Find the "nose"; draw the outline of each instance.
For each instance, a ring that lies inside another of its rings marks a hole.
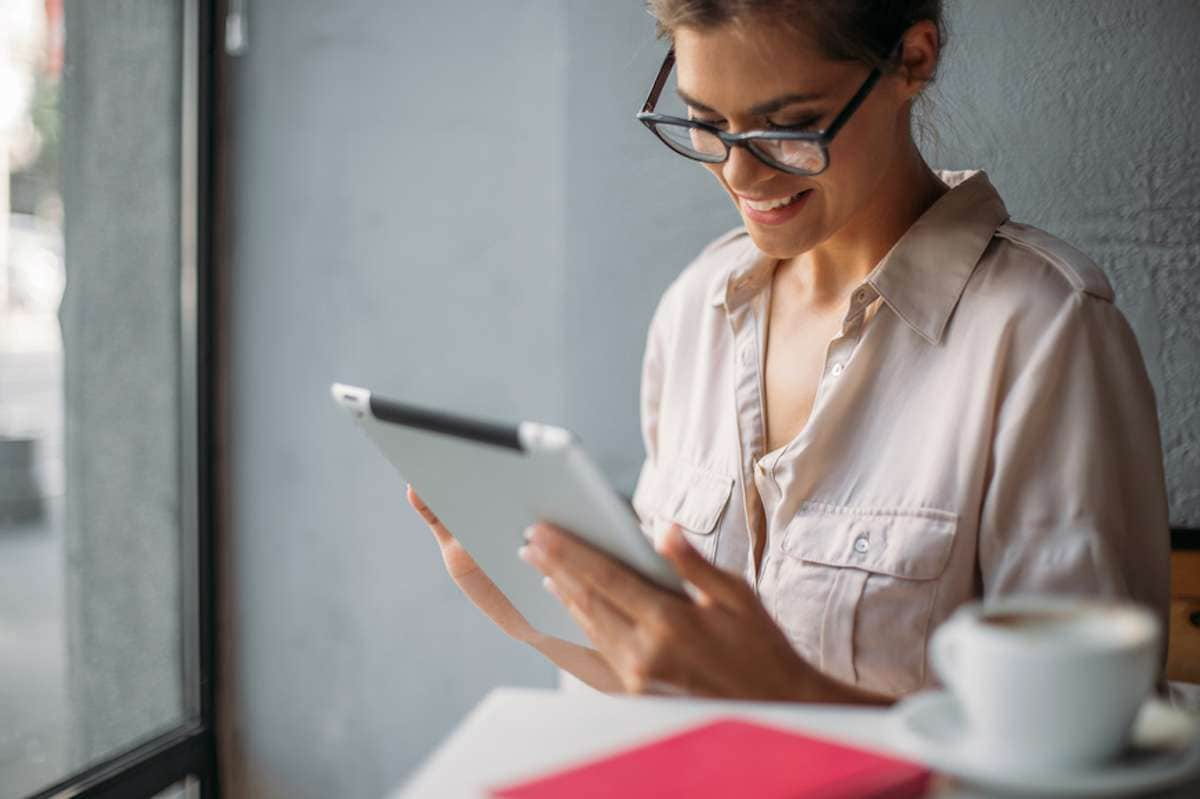
[[[776,170],[765,164],[756,157],[744,146],[735,146],[730,149],[729,156],[722,166],[722,175],[726,183],[730,188],[739,193],[751,193],[754,186],[772,178]]]

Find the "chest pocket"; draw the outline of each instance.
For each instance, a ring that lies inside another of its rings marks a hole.
[[[773,613],[796,647],[826,672],[850,683],[895,695],[917,690],[926,679],[926,650],[931,616],[940,578],[949,562],[957,525],[956,513],[931,508],[875,509],[808,502],[803,504],[781,537],[775,565]]]
[[[712,561],[715,553],[718,523],[731,495],[733,478],[680,460],[668,460],[656,464],[646,461],[633,497],[633,504],[648,535],[657,543],[673,521],[679,524],[688,540],[707,560]]]

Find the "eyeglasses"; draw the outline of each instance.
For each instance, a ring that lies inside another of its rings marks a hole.
[[[836,135],[866,98],[881,76],[880,67],[874,68],[856,92],[826,129],[813,131],[751,131],[739,134],[731,134],[700,121],[653,113],[674,64],[675,58],[673,47],[667,54],[641,112],[635,116],[669,148],[688,158],[707,163],[722,163],[728,159],[732,146],[744,146],[762,162],[776,169],[792,174],[810,176],[823,172],[829,165],[828,147]],[[902,39],[892,49],[889,61],[900,52]]]

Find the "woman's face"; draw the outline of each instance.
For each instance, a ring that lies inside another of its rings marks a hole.
[[[775,128],[825,129],[859,88],[871,70],[861,63],[828,61],[804,36],[765,24],[725,25],[703,30],[680,28],[674,32],[679,92],[688,103],[690,116],[734,133]],[[906,102],[912,94],[901,80],[885,74],[830,144],[827,170],[815,176],[792,175],[769,167],[743,147],[733,147],[725,163],[704,165],[729,193],[758,249],[776,258],[792,258],[815,247],[846,226],[874,196],[888,168],[909,140]],[[766,113],[751,110],[794,95],[812,95],[812,101],[790,102]],[[798,198],[781,207],[764,211],[763,203]]]

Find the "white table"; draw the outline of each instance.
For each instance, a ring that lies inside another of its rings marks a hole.
[[[498,688],[489,693],[391,799],[483,797],[487,787],[510,782],[596,756],[603,755],[718,716],[736,715],[903,757],[895,741],[891,716],[886,710],[840,706],[757,703],[671,698],[642,698],[610,697],[588,689],[560,690]],[[936,777],[930,797],[964,799],[989,795],[942,777]],[[1200,796],[1200,784],[1166,796]]]

